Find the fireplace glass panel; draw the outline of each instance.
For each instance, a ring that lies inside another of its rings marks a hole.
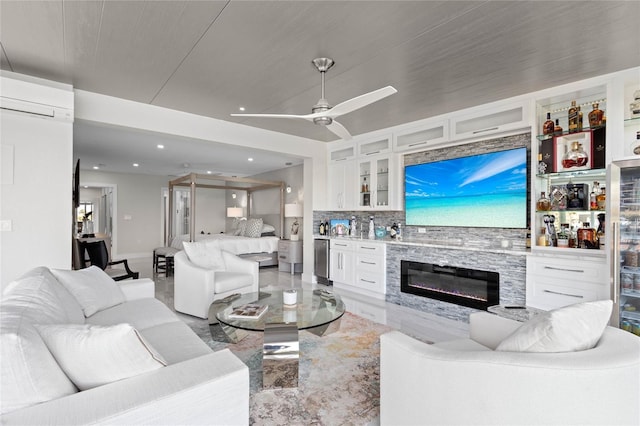
[[[490,306],[499,304],[499,273],[493,272],[449,266],[443,266],[432,264],[407,261],[401,261],[401,291],[403,292],[474,308],[485,310]]]

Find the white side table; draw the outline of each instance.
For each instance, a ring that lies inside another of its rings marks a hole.
[[[488,312],[495,314],[502,317],[521,322],[525,322],[539,314],[546,311],[537,308],[526,306],[519,308],[509,308],[504,305],[496,305],[488,307]]]
[[[278,244],[278,250],[279,270],[282,271],[290,270],[292,276],[296,270],[296,265],[299,265],[299,271],[301,271],[302,263],[302,241],[280,240]]]

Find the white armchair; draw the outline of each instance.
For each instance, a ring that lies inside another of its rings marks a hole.
[[[546,353],[504,352],[492,350],[507,336],[522,324],[482,312],[470,315],[470,338],[429,345],[396,331],[381,335],[381,424],[397,425],[494,424],[617,424],[640,424],[640,339],[630,333],[611,327],[606,328],[595,348],[576,352]]]
[[[176,311],[207,319],[210,305],[214,300],[223,298],[235,293],[259,292],[259,266],[258,262],[244,259],[222,249],[221,254],[225,270],[215,270],[202,267],[191,262],[184,251],[177,252],[174,257],[174,307]]]

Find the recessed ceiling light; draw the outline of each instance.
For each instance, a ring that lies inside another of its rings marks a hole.
[[[245,111],[245,107],[241,106],[239,107],[239,111]]]
[[[209,174],[212,174],[212,171],[209,170],[205,173]]]
[[[139,167],[139,164],[137,163],[133,163],[133,167]]]
[[[98,170],[99,168],[99,166],[93,166],[94,171],[95,170]]]
[[[157,147],[159,149],[164,149],[164,145],[160,144],[158,144]]]
[[[252,162],[254,159],[251,157],[249,157],[248,160],[250,162]]]

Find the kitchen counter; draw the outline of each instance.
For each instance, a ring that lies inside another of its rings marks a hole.
[[[509,255],[526,256],[530,254],[530,249],[504,248],[500,246],[491,247],[470,245],[464,245],[461,239],[432,240],[428,241],[417,239],[409,239],[405,238],[398,240],[387,237],[380,239],[373,239],[348,236],[324,236],[316,234],[313,239],[341,240],[356,241],[360,240],[375,243],[381,243],[399,245],[408,245],[426,247],[481,252],[487,252],[499,254]]]

